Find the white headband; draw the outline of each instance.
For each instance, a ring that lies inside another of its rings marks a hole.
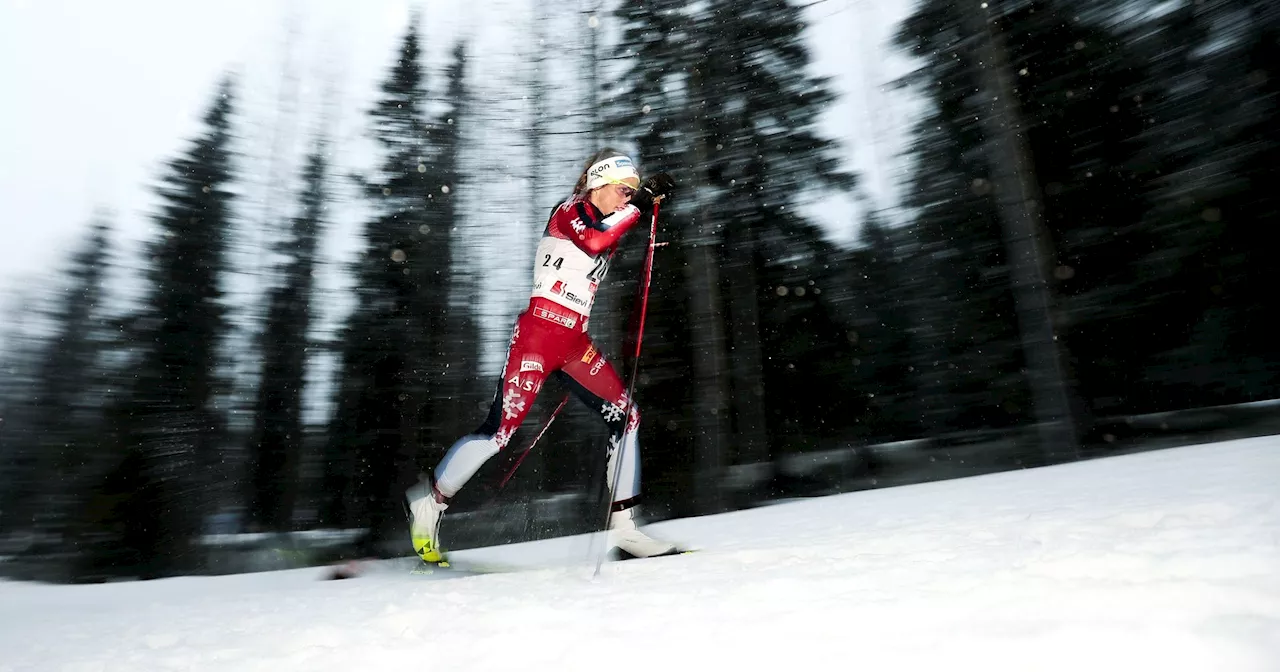
[[[604,159],[592,165],[588,171],[587,191],[593,190],[608,184],[627,184],[630,179],[635,183],[628,185],[638,189],[640,179],[639,174],[629,157],[619,155]]]

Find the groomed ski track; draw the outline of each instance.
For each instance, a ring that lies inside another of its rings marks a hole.
[[[522,571],[438,580],[409,574],[409,560],[349,581],[319,581],[325,569],[86,586],[0,583],[0,670],[387,670],[424,667],[433,670],[928,670],[1071,670],[1183,670],[1280,671],[1280,439],[1267,437],[1100,459],[1065,465],[813,499],[706,517],[663,522],[652,530],[700,551],[690,555],[606,564],[597,580],[587,536],[457,552],[458,564],[520,565]]]

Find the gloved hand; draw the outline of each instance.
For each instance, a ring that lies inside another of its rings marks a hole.
[[[653,202],[667,197],[676,185],[674,180],[668,173],[662,172],[653,175],[645,180],[630,201],[643,211],[652,207]]]

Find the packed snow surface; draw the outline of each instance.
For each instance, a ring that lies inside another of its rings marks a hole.
[[[526,571],[455,578],[410,575],[407,562],[376,564],[356,580],[322,581],[323,569],[80,586],[0,582],[0,670],[287,670],[568,671],[775,670],[1070,671],[1280,670],[1280,438],[1263,438],[1173,449],[1044,468],[820,498],[650,526],[651,531],[700,550],[685,556],[607,564],[594,579],[593,540],[586,536],[459,552],[458,561],[523,564]]]

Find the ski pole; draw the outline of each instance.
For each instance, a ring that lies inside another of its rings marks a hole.
[[[529,445],[519,456],[501,480],[498,486],[499,491],[505,487],[527,455],[531,452],[550,426],[551,424],[569,400],[569,396],[567,393],[559,404],[553,411],[545,422],[542,428]]]
[[[654,253],[657,246],[656,239],[657,222],[661,197],[653,201],[653,210],[644,272],[642,280],[642,293],[640,315],[636,341],[626,399],[627,405],[624,417],[624,439],[618,447],[617,462],[606,496],[605,517],[603,528],[607,536],[610,517],[612,513],[612,499],[617,487],[622,469],[620,463],[625,443],[625,429],[630,420],[631,413],[634,406],[634,392],[638,376],[638,365],[641,351],[652,273]],[[598,553],[593,577],[598,577],[604,557],[608,550],[607,538],[606,543],[602,544],[602,550]]]
[[[647,305],[651,281],[654,255],[655,250],[659,245],[656,241],[656,232],[658,212],[661,198],[654,200],[651,224],[650,239],[643,282],[643,289],[641,310],[631,375],[630,388],[628,400],[630,406],[630,392],[634,390],[635,385],[647,311]]]

